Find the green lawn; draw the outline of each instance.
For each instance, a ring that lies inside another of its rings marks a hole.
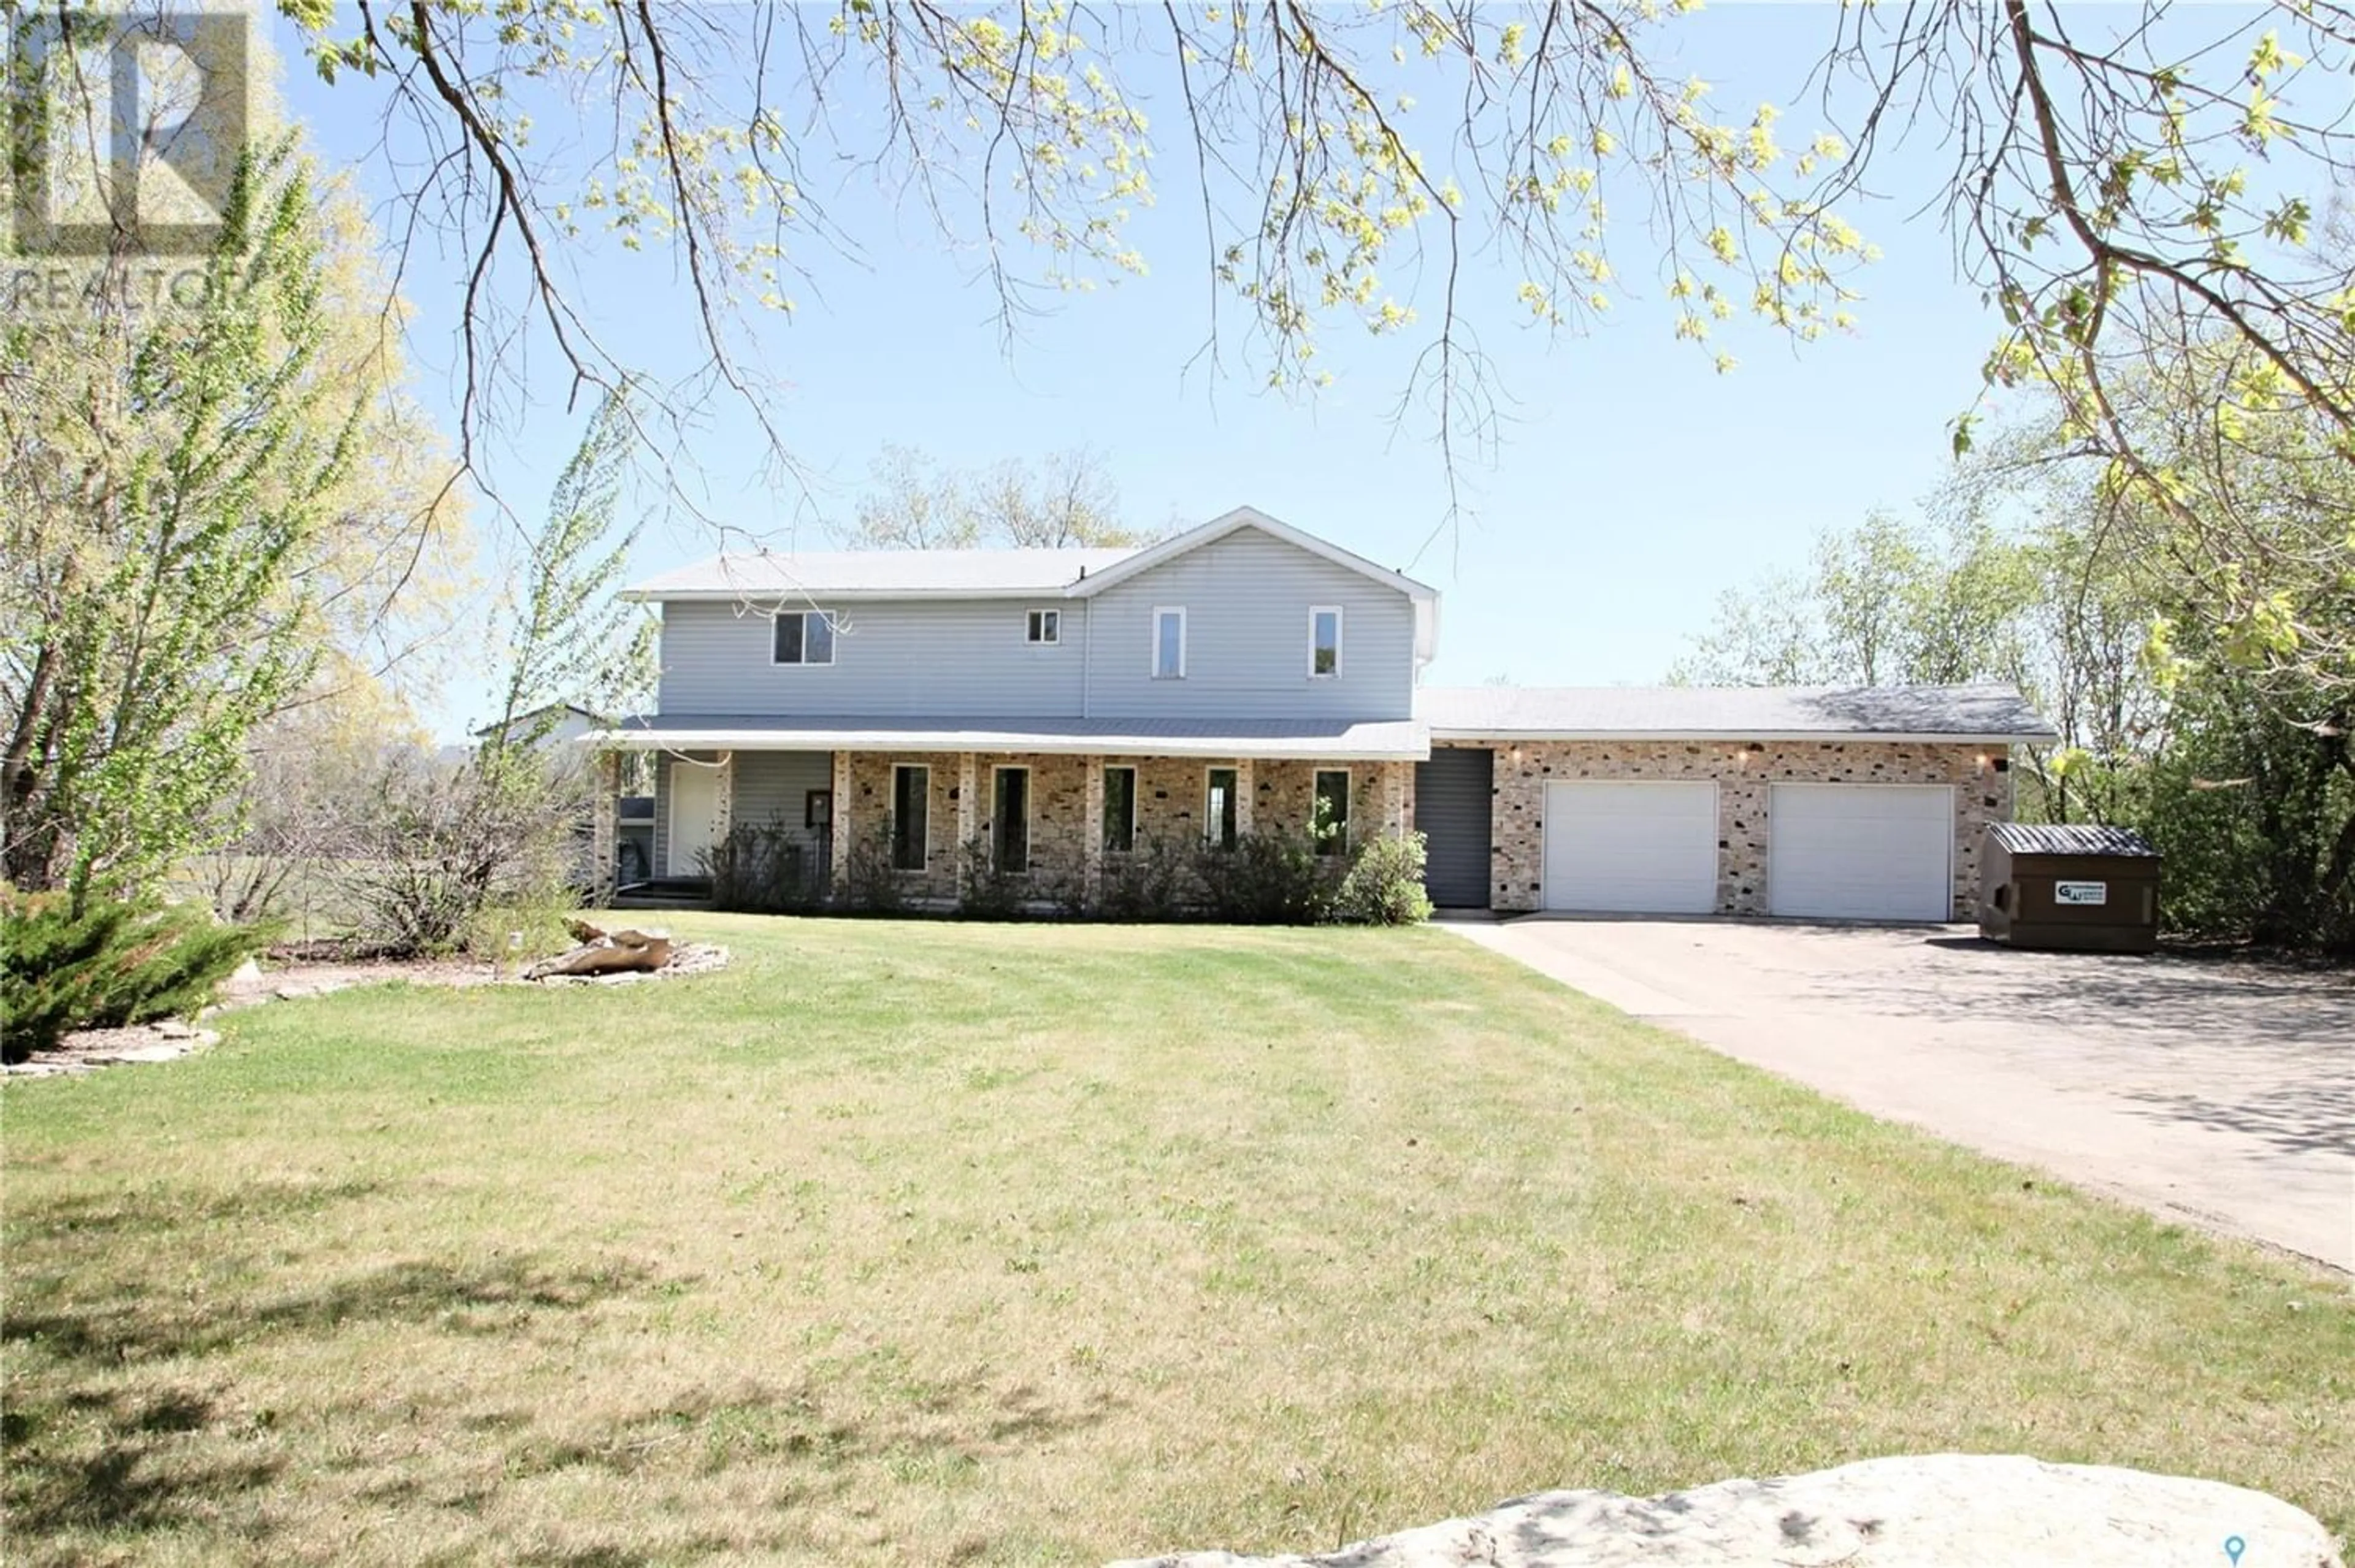
[[[1003,927],[680,917],[677,928],[736,948],[724,975],[615,989],[365,990],[236,1014],[208,1056],[5,1090],[5,1485],[8,1563],[1089,1562],[1183,1544],[1309,1550],[1561,1484],[1652,1490],[1906,1450],[2016,1451],[2207,1475],[2277,1492],[2345,1532],[2355,1520],[2355,1306],[2343,1281],[2082,1197],[1781,1084],[1544,982],[1441,932]]]

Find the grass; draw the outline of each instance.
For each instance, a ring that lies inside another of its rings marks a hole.
[[[367,990],[232,1015],[220,1048],[186,1063],[11,1085],[5,1093],[5,1559],[12,1563],[1086,1563],[1182,1545],[1315,1550],[1557,1484],[1646,1491],[1902,1451],[2014,1451],[2214,1477],[2284,1495],[2344,1533],[2355,1520],[2355,1307],[2341,1279],[2154,1221],[1843,1109],[1644,1026],[1440,933],[961,926],[695,917],[674,925],[737,950],[722,976],[621,989]]]

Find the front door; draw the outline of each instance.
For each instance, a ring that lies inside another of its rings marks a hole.
[[[709,874],[703,859],[715,842],[719,801],[719,769],[673,759],[667,771],[669,786],[668,841],[666,871],[672,877],[689,877]]]

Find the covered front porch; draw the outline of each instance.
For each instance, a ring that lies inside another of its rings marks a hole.
[[[894,899],[918,908],[954,908],[984,874],[1024,902],[1076,910],[1096,906],[1109,876],[1137,856],[1278,832],[1311,838],[1322,852],[1346,856],[1370,837],[1403,834],[1413,825],[1414,762],[1429,750],[1420,727],[1408,722],[1230,725],[1025,720],[979,727],[967,720],[924,727],[805,720],[627,725],[600,734],[607,750],[655,752],[655,880],[692,896],[726,847],[751,842],[796,857],[814,902],[841,901],[882,881]],[[598,824],[600,865],[613,865],[610,812]],[[817,738],[856,742],[815,749]]]

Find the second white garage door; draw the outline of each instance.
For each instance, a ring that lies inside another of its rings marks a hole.
[[[1592,782],[1549,783],[1545,795],[1543,905],[1547,910],[1646,913],[1709,913],[1716,907],[1718,848],[1716,785],[1706,782]]]
[[[1768,828],[1768,887],[1770,909],[1774,915],[1820,918],[1943,922],[1951,918],[1951,854],[1955,826],[1953,794],[1947,786],[1775,784],[1772,788]]]

